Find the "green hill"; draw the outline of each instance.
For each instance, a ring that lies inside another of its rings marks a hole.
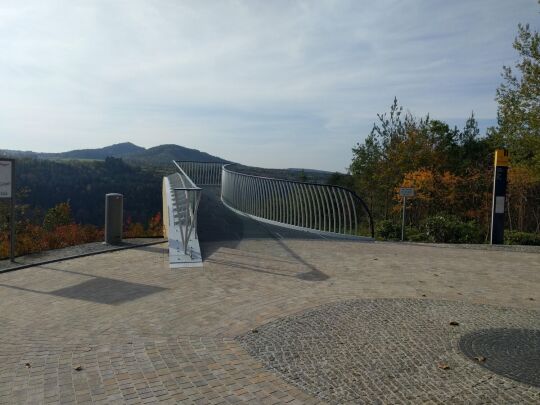
[[[144,152],[146,149],[130,142],[126,142],[108,146],[103,148],[74,150],[60,153],[53,153],[41,154],[40,157],[47,158],[52,158],[56,159],[60,158],[77,159],[84,159],[103,160],[108,157],[112,157],[123,158],[137,153]]]
[[[221,162],[226,163],[227,161],[223,159],[198,150],[172,144],[167,144],[146,149],[125,157],[128,160],[155,165],[170,164],[172,160],[198,161],[211,162]]]
[[[43,153],[31,151],[0,150],[0,156],[9,156],[19,158],[25,157],[34,158],[58,160],[103,160],[108,157],[121,158],[126,161],[141,164],[145,164],[159,166],[166,166],[170,165],[172,160],[209,161],[207,162],[227,162],[225,159],[194,149],[172,144],[161,145],[149,148],[140,147],[130,142],[126,142],[108,146],[103,148],[74,150],[60,153]]]

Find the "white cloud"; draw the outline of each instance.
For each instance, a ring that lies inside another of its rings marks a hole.
[[[533,0],[493,1],[320,1],[92,1],[42,1],[0,4],[0,85],[4,96],[0,100],[0,137],[2,148],[54,151],[100,146],[128,140],[146,147],[164,143],[177,143],[248,164],[264,166],[305,166],[327,169],[342,169],[350,163],[350,148],[368,132],[377,112],[385,112],[395,96],[409,109],[420,115],[428,113],[437,118],[466,117],[473,109],[479,118],[495,118],[496,105],[493,99],[503,64],[511,64],[515,57],[511,46],[518,22],[538,21],[538,6]]]

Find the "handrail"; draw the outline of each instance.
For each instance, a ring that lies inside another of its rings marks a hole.
[[[164,209],[167,213],[167,232],[169,239],[169,251],[171,266],[177,266],[196,265],[202,261],[200,255],[200,248],[197,239],[197,213],[201,196],[201,190],[179,165],[174,162],[178,171],[164,178],[164,203],[166,202]]]
[[[223,163],[217,162],[208,162],[186,161],[181,161],[182,168],[178,162],[173,160],[174,165],[191,181],[193,185],[210,186],[219,186],[221,183],[221,172]]]
[[[341,186],[289,180],[254,175],[233,171],[229,168],[236,164],[224,164],[223,168],[222,187],[222,200],[232,208],[258,218],[296,227],[310,229],[324,232],[358,235],[358,208],[362,208],[368,219],[371,236],[374,237],[374,226],[372,216],[365,202],[353,191]]]
[[[186,177],[193,180],[193,184],[204,186],[221,186],[222,201],[231,208],[262,220],[273,222],[283,225],[323,232],[357,235],[359,231],[358,227],[360,219],[367,217],[370,235],[374,238],[374,225],[371,213],[363,200],[353,191],[341,186],[282,179],[243,173],[232,169],[237,163],[200,162],[188,161],[173,162]]]

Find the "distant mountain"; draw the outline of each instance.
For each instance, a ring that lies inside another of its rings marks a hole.
[[[103,148],[74,150],[60,153],[43,153],[30,151],[0,150],[0,156],[9,156],[19,158],[26,157],[46,159],[80,159],[103,160],[108,157],[121,158],[125,160],[140,164],[165,165],[170,165],[172,160],[208,161],[209,162],[228,162],[222,158],[194,149],[172,144],[162,145],[146,149],[130,142],[126,142],[108,146]]]
[[[88,159],[103,160],[108,157],[113,157],[122,158],[134,154],[144,152],[146,149],[130,142],[126,142],[108,146],[106,147],[94,149],[85,149],[75,150],[59,153],[45,153],[40,157],[49,158]]]
[[[335,172],[333,172],[325,170],[315,169],[297,168],[289,168],[285,170],[287,170],[299,172],[302,172],[303,171],[307,173],[319,173],[323,175],[330,175]]]
[[[171,144],[167,144],[146,149],[143,151],[133,154],[128,157],[128,160],[132,160],[150,164],[159,164],[166,163],[170,164],[171,160],[199,161],[210,162],[221,162],[225,163],[229,162],[223,159],[195,149],[192,149],[177,145]]]
[[[35,152],[31,151],[22,151],[14,150],[2,149],[4,150],[0,150],[0,157],[17,158],[33,158],[38,157],[39,154]]]

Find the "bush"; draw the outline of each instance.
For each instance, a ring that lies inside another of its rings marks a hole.
[[[56,249],[60,248],[103,240],[103,230],[91,225],[85,225],[73,224],[57,226],[53,231],[47,231],[44,227],[26,222],[17,223],[16,242],[16,256],[40,252],[52,249]],[[0,235],[0,259],[9,256],[9,241],[7,233]]]
[[[424,227],[426,235],[429,241],[439,243],[478,243],[482,241],[481,232],[478,226],[473,222],[464,222],[453,216],[435,215],[437,216],[428,217],[424,223]]]
[[[405,237],[408,241],[417,242],[423,242],[428,241],[428,238],[426,234],[419,229],[414,227],[406,227],[405,232]]]
[[[505,244],[514,245],[540,245],[540,234],[523,232],[513,231],[505,231],[504,240],[505,238]]]
[[[401,228],[399,225],[395,224],[390,220],[383,220],[378,222],[376,226],[376,235],[380,238],[386,240],[396,240],[401,238]]]
[[[48,210],[44,218],[43,226],[48,232],[54,231],[57,227],[72,224],[73,222],[70,205],[69,206],[69,202],[65,202],[56,205]]]

